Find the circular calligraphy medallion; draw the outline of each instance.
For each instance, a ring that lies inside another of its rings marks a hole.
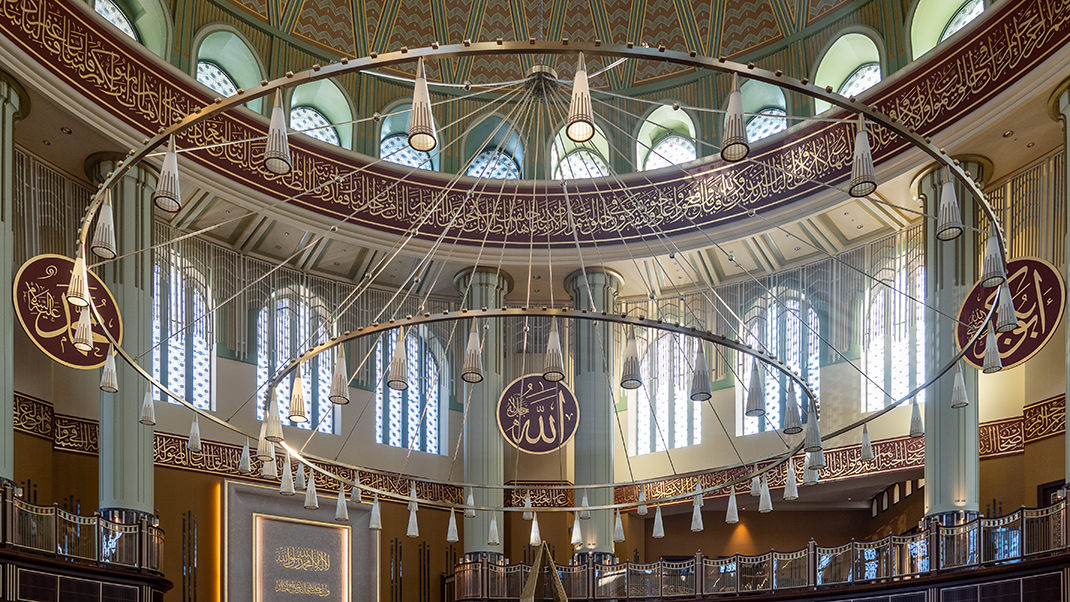
[[[20,267],[13,284],[13,301],[15,312],[26,334],[40,350],[57,362],[77,369],[91,369],[103,365],[109,344],[100,325],[93,319],[93,332],[94,348],[86,353],[77,349],[72,344],[80,310],[67,301],[66,294],[74,263],[72,259],[61,255],[43,254],[30,259]],[[114,298],[102,281],[89,270],[89,285],[91,297],[106,326],[121,345],[123,335],[122,320]]]
[[[577,430],[579,419],[579,408],[575,396],[569,387],[562,382],[548,382],[539,374],[529,374],[514,380],[505,389],[498,402],[496,412],[498,426],[503,437],[512,445],[522,451],[533,454],[545,454],[558,450],[569,442]]]
[[[1018,318],[1018,329],[1005,333],[996,333],[997,344],[1005,370],[1022,364],[1042,349],[1057,329],[1062,319],[1065,302],[1065,291],[1062,277],[1058,270],[1048,262],[1038,258],[1020,258],[1009,262],[1007,268],[1009,286]],[[958,315],[959,324],[956,329],[956,343],[961,350],[980,325],[992,304],[996,302],[998,289],[985,288],[976,282],[964,301]],[[986,337],[982,336],[965,354],[964,358],[978,368],[982,368]]]

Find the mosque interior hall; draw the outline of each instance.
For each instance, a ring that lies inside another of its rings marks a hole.
[[[0,599],[18,602],[762,602],[1070,602],[1068,207],[1070,121],[1070,0],[3,0],[0,14]]]

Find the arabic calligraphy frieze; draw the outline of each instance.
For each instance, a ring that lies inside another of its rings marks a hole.
[[[979,455],[983,458],[1017,454],[1024,451],[1024,420],[1019,417],[980,424],[979,430]]]
[[[354,170],[362,160],[317,147],[295,138],[291,141],[294,169],[284,177],[270,174],[260,166],[265,122],[233,112],[204,121],[187,131],[180,142],[185,148],[241,139],[250,141],[186,153],[182,156],[278,199],[303,194],[295,203],[322,214],[337,217],[354,213],[350,222],[397,234],[408,229],[416,217],[435,207],[417,236],[431,240],[439,235],[456,213],[462,217],[446,237],[460,243],[524,246],[532,235],[556,245],[574,245],[563,194],[548,190],[541,200],[518,211],[492,186],[467,201],[462,193],[440,194],[443,181],[426,175],[398,183],[398,172],[372,167],[353,177],[337,178]],[[599,184],[569,191],[575,225],[582,238],[608,245],[657,235],[653,227],[665,232],[680,232],[745,218],[749,209],[774,209],[820,189],[814,180],[835,184],[850,175],[852,125],[816,123],[796,133],[792,139],[755,157],[773,168],[755,162],[729,166],[716,162],[696,167],[686,179],[648,183],[646,179]],[[1070,0],[1009,0],[986,11],[984,27],[955,47],[928,56],[871,102],[882,111],[928,136],[1012,86],[1031,68],[1048,57],[1070,39]],[[209,99],[184,79],[126,50],[126,44],[71,3],[55,0],[27,3],[14,0],[0,0],[0,30],[70,85],[142,132],[153,132],[205,104]],[[906,149],[907,145],[884,128],[871,128],[873,155],[880,161]],[[530,198],[532,183],[507,183],[508,191]]]
[[[276,579],[274,585],[274,589],[275,593],[305,596],[321,597],[325,598],[331,596],[331,592],[328,584],[291,579]]]
[[[506,484],[515,487],[506,491],[505,505],[509,507],[523,507],[526,493],[530,492],[533,507],[568,507],[573,505],[573,490],[565,488],[547,488],[548,485],[571,485],[567,482],[551,481],[511,481]],[[536,484],[542,488],[524,489],[524,486],[531,486]]]
[[[313,548],[291,545],[277,547],[275,551],[275,564],[286,569],[310,572],[322,572],[330,570],[331,565],[329,553]]]
[[[14,396],[13,419],[15,429],[23,432],[53,440],[54,411],[52,405],[44,401],[32,398],[16,392]]]
[[[1006,333],[997,333],[996,338],[1004,370],[1020,365],[1038,353],[1054,334],[1062,319],[1065,302],[1065,292],[1062,278],[1059,270],[1046,261],[1035,258],[1017,258],[1007,264],[1008,283],[1014,303],[1019,326],[1014,330]],[[958,347],[962,348],[983,322],[992,304],[996,303],[998,288],[986,288],[976,283],[965,298],[958,314],[959,324],[956,329]],[[963,357],[977,368],[983,368],[983,363],[986,337],[980,337]]]
[[[1024,417],[1024,441],[1029,443],[1065,433],[1065,396],[1061,395],[1032,405],[1026,406],[1023,411]]]
[[[506,387],[499,399],[496,410],[497,422],[501,434],[510,445],[529,454],[547,454],[562,448],[569,442],[575,433],[580,420],[579,407],[574,394],[564,382],[548,382],[540,374],[531,374],[517,378]]]
[[[99,453],[98,425],[96,421],[64,415],[54,415],[54,431],[53,448],[78,453],[93,455]]]
[[[92,319],[94,347],[88,351],[81,351],[73,346],[74,333],[79,317],[80,309],[67,301],[67,290],[74,264],[73,260],[63,256],[45,254],[31,258],[20,267],[14,279],[12,295],[15,312],[28,338],[44,353],[55,361],[74,368],[89,369],[102,366],[109,348],[102,326]],[[93,272],[89,271],[89,290],[106,327],[121,344],[122,338],[122,322],[118,308],[111,293]]]

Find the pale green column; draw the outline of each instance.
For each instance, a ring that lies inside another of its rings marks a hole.
[[[1066,170],[1070,165],[1070,129],[1070,78],[1060,84],[1049,100],[1050,113],[1053,118],[1061,122],[1063,128],[1064,142],[1064,175],[1067,187],[1063,189],[1070,192],[1070,173]],[[1070,399],[1070,325],[1070,303],[1067,303],[1064,312],[1064,332],[1066,353],[1064,383],[1067,398]],[[1070,406],[1064,409],[1064,422],[1066,435],[1064,435],[1064,467],[1065,481],[1070,484]],[[1070,224],[1063,224],[1066,228],[1064,238],[1064,280],[1067,276],[1065,271],[1070,267]],[[1070,193],[1065,201],[1070,207]],[[1044,504],[1046,500],[1038,500],[1038,504]]]
[[[461,401],[468,404],[463,430],[465,481],[483,485],[503,485],[503,440],[496,421],[497,402],[504,388],[504,325],[501,319],[477,319],[480,308],[503,308],[505,295],[512,289],[512,279],[498,269],[477,267],[464,270],[455,276],[455,285],[463,297],[462,305],[477,317],[476,324],[482,340],[483,381],[477,384],[463,383],[463,397]],[[489,528],[492,516],[496,519],[500,540],[504,542],[506,533],[503,512],[480,512],[473,518],[464,518],[464,554],[484,552],[503,554],[504,545],[488,545]],[[478,506],[502,507],[504,498],[503,489],[474,489],[474,503]],[[460,335],[454,338],[462,343],[466,341],[471,324],[466,321],[458,325]]]
[[[979,421],[977,395],[977,371],[971,364],[963,363],[963,372],[970,404],[962,409],[950,406],[955,371],[948,373],[925,392],[924,414],[925,430],[925,464],[924,468],[926,517],[944,524],[952,524],[974,518],[979,512]],[[945,316],[957,316],[963,300],[978,278],[978,234],[969,228],[977,227],[977,203],[958,182],[955,186],[967,231],[953,241],[939,241],[935,235],[936,222],[927,219],[924,223],[926,251],[925,279],[926,303],[944,314],[939,316],[934,310],[925,310],[926,375],[932,375],[958,351],[955,339],[956,322]],[[917,181],[917,197],[923,201],[926,215],[938,215],[940,188],[947,177],[947,171],[933,167]],[[960,157],[964,169],[980,180],[986,176],[987,159]]]
[[[573,366],[572,384],[580,409],[580,421],[574,438],[575,482],[577,486],[613,482],[615,417],[614,387],[616,356],[615,331],[611,323],[591,320],[575,320],[570,335],[570,347]],[[612,312],[623,281],[619,274],[606,268],[595,267],[570,273],[563,282],[576,308],[600,312]],[[611,510],[592,511],[592,519],[580,521],[582,543],[575,553],[612,554],[614,550],[613,535],[614,514]],[[589,503],[594,506],[614,503],[612,487],[588,490]],[[580,503],[584,490],[577,489],[576,504]]]
[[[119,392],[114,394],[100,392],[99,466],[99,514],[128,521],[153,513],[153,447],[154,429],[139,423],[140,408],[146,388],[146,381],[120,357],[117,361]],[[147,369],[151,368],[151,336],[152,314],[152,251],[138,252],[150,247],[153,205],[151,198],[157,179],[156,173],[146,164],[138,164],[128,171],[112,190],[117,249],[120,256],[129,253],[136,254],[92,269],[109,288],[117,303],[123,322],[123,347],[135,357],[145,353],[140,364]],[[121,157],[111,154],[95,154],[86,159],[86,172],[92,181],[101,181]],[[94,257],[90,252],[90,264]]]
[[[0,402],[0,480],[12,481],[14,477],[13,428],[13,403],[14,389],[13,362],[13,335],[15,324],[12,295],[14,248],[14,123],[29,113],[29,102],[25,92],[17,82],[0,70]]]

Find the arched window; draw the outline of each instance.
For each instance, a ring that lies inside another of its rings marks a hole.
[[[662,105],[649,113],[641,123],[636,139],[636,150],[637,164],[643,170],[650,170],[689,162],[697,159],[696,129],[690,115],[684,110],[674,109],[672,105]]]
[[[746,122],[746,129],[749,142],[754,142],[773,135],[788,128],[787,118],[786,101],[783,91],[777,86],[754,80],[746,80],[740,88],[744,112],[749,115]]]
[[[438,155],[414,149],[408,144],[408,132],[411,110],[411,105],[399,105],[388,111],[382,120],[380,131],[379,157],[383,160],[410,167],[432,170],[438,170]]]
[[[778,107],[765,107],[756,112],[756,114],[749,117],[746,124],[746,129],[748,140],[752,142],[771,136],[787,129],[786,111]]]
[[[879,280],[871,282],[865,301],[865,317],[863,343],[864,375],[862,379],[863,400],[862,411],[878,411],[902,397],[925,380],[925,307],[918,300],[925,300],[925,272],[921,234],[919,227],[886,241],[874,243],[873,253],[878,258],[873,261],[871,273]],[[924,401],[924,390],[915,397],[920,403]]]
[[[801,374],[818,395],[820,384],[820,316],[798,291],[780,288],[773,291],[777,295],[765,294],[749,311],[746,318],[747,327],[741,331],[739,339],[782,360],[788,368]],[[746,417],[743,412],[753,364],[749,355],[738,353],[737,358],[737,399],[743,434],[747,435],[780,429],[787,406],[788,379],[782,372],[768,368],[759,362],[757,366],[765,372],[765,417]],[[796,386],[796,400],[805,417],[805,409],[809,401]]]
[[[594,178],[607,176],[611,173],[606,159],[609,155],[609,144],[607,139],[599,126],[595,125],[595,136],[587,142],[580,144],[573,142],[566,136],[564,128],[560,129],[553,139],[549,155],[552,177],[557,180]]]
[[[325,302],[303,287],[292,286],[274,292],[259,312],[257,322],[257,371],[258,419],[263,419],[266,411],[268,396],[267,384],[272,376],[289,361],[309,348],[331,338],[332,328],[328,322],[329,312]],[[302,365],[302,375],[309,422],[293,425],[303,428],[314,428],[325,433],[335,433],[336,418],[329,397],[332,367],[331,354],[323,353]],[[279,383],[275,391],[283,424],[292,424],[288,419],[294,373]]]
[[[338,86],[328,79],[302,84],[294,88],[290,101],[290,128],[327,143],[346,148],[352,148],[353,122],[351,105],[345,95]]]
[[[431,338],[426,330],[407,331],[405,341],[408,388],[402,392],[386,386],[386,376],[396,344],[398,331],[394,329],[380,337],[375,347],[375,376],[377,383],[375,393],[375,430],[377,443],[436,454],[440,453],[440,409],[443,387],[440,377],[440,367]]]
[[[841,35],[828,47],[817,66],[814,78],[814,84],[823,87],[830,86],[840,94],[848,97],[858,95],[881,81],[880,52],[874,40],[864,33],[851,32]],[[815,111],[819,114],[832,106],[824,101],[815,99]]]
[[[520,167],[511,154],[501,149],[488,149],[482,151],[474,157],[466,171],[466,175],[479,178],[490,179],[520,179]]]
[[[917,0],[910,25],[911,58],[917,59],[953,35],[983,13],[985,6],[984,0]]]
[[[223,97],[228,97],[237,93],[238,87],[233,78],[220,66],[213,62],[205,60],[198,60],[196,67],[196,80],[219,94]]]
[[[166,59],[169,49],[171,26],[168,14],[165,10],[161,0],[93,0],[92,5],[96,13],[100,15],[123,34],[140,43],[154,53]]]
[[[212,410],[213,361],[214,357],[212,319],[209,309],[208,287],[203,273],[195,268],[176,251],[168,249],[157,249],[153,254],[152,357],[152,373],[154,378],[200,409]],[[162,393],[154,388],[154,399],[161,400]]]
[[[95,0],[94,7],[95,11],[123,33],[136,41],[140,41],[136,30],[132,22],[118,4],[111,0]]]
[[[197,44],[196,80],[225,98],[237,93],[237,89],[250,89],[258,85],[263,78],[263,70],[259,60],[242,38],[233,31],[218,29],[202,37]],[[263,98],[247,102],[248,108],[260,112]]]
[[[465,172],[466,176],[495,179],[521,179],[524,149],[519,133],[513,125],[498,115],[490,115],[474,125],[466,132],[464,140],[464,157],[472,157]]]
[[[641,359],[640,370],[643,385],[637,390],[635,415],[636,441],[633,454],[637,455],[700,444],[702,440],[701,427],[701,413],[703,404],[691,401],[689,395],[693,359],[696,349],[697,339],[680,334],[651,331],[656,337],[651,342],[647,342]]]

